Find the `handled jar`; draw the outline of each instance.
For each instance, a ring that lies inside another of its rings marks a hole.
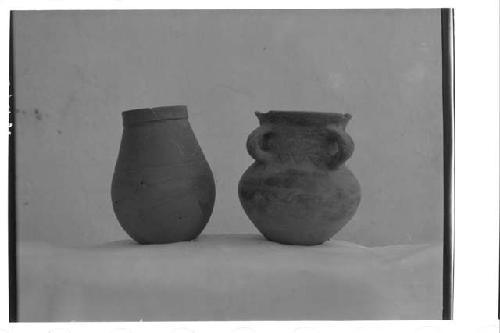
[[[308,245],[316,245],[325,242],[338,232],[352,217],[356,211],[361,199],[360,185],[355,177],[345,164],[355,150],[352,138],[346,132],[346,126],[352,116],[348,114],[293,111],[270,111],[266,113],[255,112],[261,125],[249,135],[247,142],[247,151],[255,160],[240,179],[238,190],[240,201],[246,213],[255,226],[267,239],[285,244]]]

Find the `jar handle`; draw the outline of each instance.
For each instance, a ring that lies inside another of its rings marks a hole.
[[[271,126],[264,124],[255,129],[248,137],[247,142],[247,150],[250,156],[257,161],[262,163],[266,163],[271,161],[274,157],[272,153],[263,149],[264,137],[272,132]]]
[[[351,137],[345,131],[340,125],[336,124],[332,124],[327,126],[328,136],[328,141],[333,143],[337,143],[338,148],[338,152],[331,156],[327,162],[327,167],[330,169],[335,169],[342,165],[344,162],[350,158],[354,150],[354,143]]]

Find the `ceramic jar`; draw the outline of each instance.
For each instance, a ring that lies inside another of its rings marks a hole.
[[[247,215],[259,231],[269,240],[285,244],[306,245],[316,245],[325,242],[338,232],[353,216],[360,202],[360,186],[354,175],[344,164],[352,155],[355,145],[345,130],[351,116],[347,114],[294,111],[270,111],[266,113],[255,112],[261,125],[249,135],[247,142],[248,153],[256,160],[241,177],[238,190],[241,203]]]
[[[120,224],[130,237],[141,244],[158,244],[192,240],[202,232],[212,213],[215,197],[215,188],[213,175],[188,121],[188,112],[186,106],[170,106],[147,109],[137,109],[123,112],[123,133],[113,177],[111,193],[114,211]]]

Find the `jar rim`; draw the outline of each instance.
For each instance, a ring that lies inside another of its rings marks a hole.
[[[286,110],[272,110],[265,113],[259,112],[255,112],[260,122],[270,122],[287,123],[303,125],[325,125],[331,123],[339,123],[345,126],[352,117],[350,113],[336,113],[312,111],[296,110],[298,111]]]
[[[122,112],[122,116],[124,124],[128,124],[146,122],[167,120],[186,119],[188,118],[187,106],[183,105],[174,105],[172,106],[162,106],[150,108],[143,108],[127,110]]]

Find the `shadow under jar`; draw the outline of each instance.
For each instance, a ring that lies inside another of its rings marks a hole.
[[[346,125],[351,118],[349,114],[328,113],[297,111],[270,111],[266,113],[255,112],[261,125],[249,135],[247,142],[248,153],[256,160],[241,177],[238,190],[240,201],[247,215],[259,231],[269,240],[284,244],[305,245],[318,245],[328,240],[342,228],[352,218],[360,202],[361,194],[358,181],[344,163],[353,154],[354,144],[351,138],[345,131]]]
[[[188,121],[188,114],[186,106],[169,106],[147,109],[137,109],[123,112],[123,134],[113,177],[111,193],[114,211],[120,224],[130,237],[140,244],[162,244],[195,239],[201,233],[211,216],[215,199],[215,187],[213,175]]]

